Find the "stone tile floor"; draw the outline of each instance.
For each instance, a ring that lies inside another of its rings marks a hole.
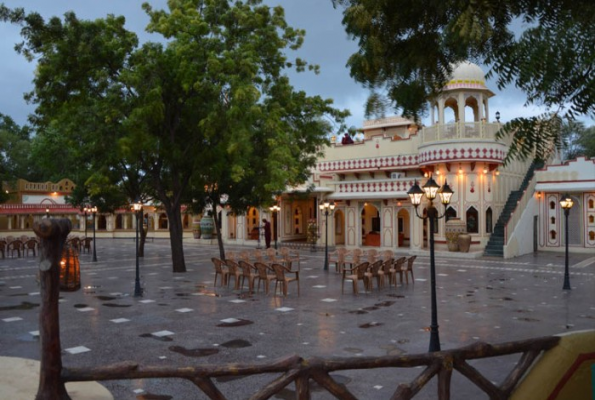
[[[418,256],[415,265],[415,283],[353,296],[349,282],[345,287],[345,294],[341,294],[341,276],[333,271],[323,272],[323,252],[301,252],[301,296],[297,296],[295,285],[291,284],[287,298],[213,286],[214,271],[210,258],[218,255],[217,247],[200,245],[195,239],[184,242],[188,273],[172,274],[169,241],[163,240],[147,243],[144,257],[141,261],[142,298],[134,298],[134,241],[127,239],[115,240],[99,239],[97,248],[98,262],[93,263],[89,254],[81,254],[81,291],[60,293],[61,337],[64,366],[98,366],[129,360],[152,366],[185,366],[239,362],[256,363],[295,354],[305,357],[352,357],[423,353],[428,349],[430,314],[429,257]],[[564,263],[564,253],[539,253],[508,260],[488,258],[472,259],[437,257],[438,316],[442,349],[450,349],[481,341],[496,343],[585,329],[595,329],[595,256],[582,254],[570,254],[572,291],[562,291]],[[38,330],[39,288],[36,281],[37,258],[0,259],[0,355],[39,359]],[[389,399],[399,383],[410,381],[421,372],[421,368],[343,371],[334,374],[335,379],[344,384],[360,399]],[[202,399],[206,397],[190,383],[180,380],[102,381],[117,399]],[[245,399],[276,377],[267,375],[244,378],[215,379],[216,386],[230,399]],[[495,382],[500,382],[519,359],[517,355],[471,363]],[[453,375],[453,399],[485,399],[473,385],[455,371]],[[436,384],[433,380],[415,399],[432,399],[436,397]],[[295,392],[289,387],[273,399],[292,399]],[[314,387],[314,399],[330,399],[335,397]]]

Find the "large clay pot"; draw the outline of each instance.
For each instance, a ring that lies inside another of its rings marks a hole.
[[[213,239],[214,227],[214,221],[212,216],[203,216],[203,217],[200,222],[201,235],[202,239]]]
[[[446,236],[448,251],[455,252],[459,251],[459,235],[467,232],[465,222],[458,218],[451,218],[446,222],[445,233],[445,238]]]
[[[458,239],[458,243],[460,251],[465,253],[469,252],[470,247],[471,243],[471,236],[468,234],[464,233],[459,235]]]
[[[201,236],[200,218],[199,216],[195,216],[192,221],[192,229],[193,235],[195,239],[199,239]]]

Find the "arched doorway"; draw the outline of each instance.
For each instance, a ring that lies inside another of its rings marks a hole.
[[[381,231],[380,216],[378,208],[374,205],[370,203],[364,203],[361,213],[361,223],[362,241],[361,245],[363,246],[380,247],[380,233]]]
[[[158,225],[159,229],[166,230],[168,229],[168,221],[167,216],[165,213],[161,213],[159,216],[159,220]]]
[[[583,215],[582,204],[581,199],[575,196],[571,196],[574,203],[573,207],[570,210],[568,218],[568,223],[569,245],[578,246],[583,246]]]
[[[335,245],[345,245],[345,216],[343,210],[336,210],[334,214],[334,219]]]
[[[260,214],[256,207],[250,207],[247,214],[247,223],[246,225],[247,231],[246,233],[249,240],[258,240],[259,236]]]
[[[397,224],[396,222],[397,230],[397,247],[410,247],[411,240],[410,239],[411,235],[410,224],[410,213],[405,209],[400,209],[397,214]]]

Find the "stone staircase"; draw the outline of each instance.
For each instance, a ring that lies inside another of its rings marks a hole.
[[[511,192],[494,228],[489,240],[484,250],[484,255],[494,257],[503,257],[503,249],[505,242],[505,229],[511,217],[512,212],[516,209],[518,201],[522,198],[523,194],[534,175],[534,171],[543,167],[543,162],[541,161],[537,162],[533,160],[523,180],[519,189]]]

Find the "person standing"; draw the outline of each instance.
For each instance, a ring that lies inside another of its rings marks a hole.
[[[270,248],[271,242],[271,227],[270,222],[268,222],[266,218],[263,218],[262,220],[264,227],[264,234],[266,247],[267,249]]]

